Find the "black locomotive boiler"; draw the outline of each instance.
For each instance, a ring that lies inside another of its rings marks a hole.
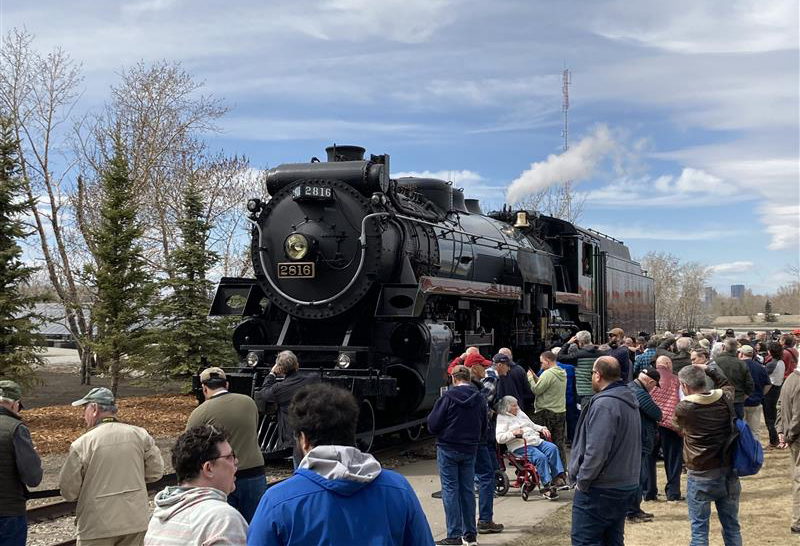
[[[360,430],[368,440],[373,434],[405,429],[415,432],[447,381],[447,363],[469,346],[478,346],[487,357],[500,346],[513,346],[516,360],[533,364],[549,342],[564,339],[581,328],[601,334],[611,327],[622,327],[627,333],[654,328],[654,287],[621,241],[530,210],[503,210],[486,214],[449,181],[427,178],[390,178],[389,155],[364,156],[365,149],[355,146],[327,147],[327,161],[279,165],[266,173],[269,198],[250,200],[247,205],[252,231],[251,254],[255,278],[222,278],[217,289],[210,315],[241,315],[244,319],[233,331],[233,343],[241,361],[229,373],[232,390],[253,395],[281,349],[296,352],[303,373],[312,373],[351,390],[362,403]],[[276,438],[270,416],[263,419],[259,438],[265,454],[274,451]]]

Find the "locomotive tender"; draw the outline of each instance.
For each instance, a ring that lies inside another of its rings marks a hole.
[[[518,361],[535,364],[541,350],[583,328],[602,336],[610,327],[622,327],[626,332],[653,331],[655,318],[653,284],[620,240],[527,210],[504,210],[483,214],[476,200],[465,199],[463,192],[444,180],[425,178],[390,178],[389,155],[371,155],[367,160],[360,146],[327,147],[327,161],[280,165],[267,172],[268,200],[252,199],[247,204],[252,231],[251,252],[255,278],[222,278],[218,286],[210,315],[242,315],[243,321],[234,329],[233,342],[242,362],[228,375],[232,390],[253,395],[281,349],[296,352],[303,373],[312,373],[351,390],[362,403],[360,431],[367,435],[419,426],[447,382],[447,363],[469,346],[478,346],[487,357],[501,346],[513,347]],[[263,451],[269,455],[276,448],[275,428],[269,417],[263,419],[259,438]]]

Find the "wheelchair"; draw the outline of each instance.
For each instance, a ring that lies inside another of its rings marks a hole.
[[[495,470],[495,492],[498,496],[502,496],[506,495],[511,487],[520,488],[523,501],[527,501],[531,493],[538,487],[542,494],[541,481],[534,464],[527,458],[527,442],[523,438],[525,450],[523,456],[517,456],[507,449],[505,445],[497,444],[497,457],[499,469]],[[510,481],[506,472],[508,467],[514,468],[516,477],[514,481]]]

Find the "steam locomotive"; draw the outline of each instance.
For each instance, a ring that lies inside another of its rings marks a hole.
[[[252,229],[251,255],[255,278],[222,278],[217,289],[209,315],[241,315],[243,319],[233,332],[233,344],[241,360],[228,374],[231,390],[254,395],[281,349],[296,352],[303,372],[350,389],[361,402],[360,436],[365,437],[400,430],[415,434],[447,381],[447,362],[470,346],[477,346],[488,357],[500,346],[513,346],[517,361],[535,363],[541,350],[583,328],[599,335],[615,326],[628,332],[653,331],[655,319],[653,284],[620,240],[529,210],[504,209],[484,215],[477,200],[465,199],[463,191],[444,180],[429,178],[391,178],[389,155],[365,155],[365,149],[357,146],[326,147],[327,162],[313,157],[309,163],[281,164],[266,173],[269,199],[252,198],[246,205]],[[274,453],[277,439],[272,417],[264,416],[258,436],[263,452]]]

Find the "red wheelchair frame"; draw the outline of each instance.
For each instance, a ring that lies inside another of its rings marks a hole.
[[[521,495],[523,500],[527,501],[531,492],[538,486],[541,493],[541,481],[537,471],[533,463],[527,458],[527,442],[523,437],[524,447],[524,451],[523,456],[519,457],[509,451],[505,445],[497,444],[497,457],[499,469],[495,471],[495,491],[499,497],[506,495],[510,487],[521,488]],[[506,460],[510,466],[514,468],[516,477],[513,482],[510,481],[506,472]]]

